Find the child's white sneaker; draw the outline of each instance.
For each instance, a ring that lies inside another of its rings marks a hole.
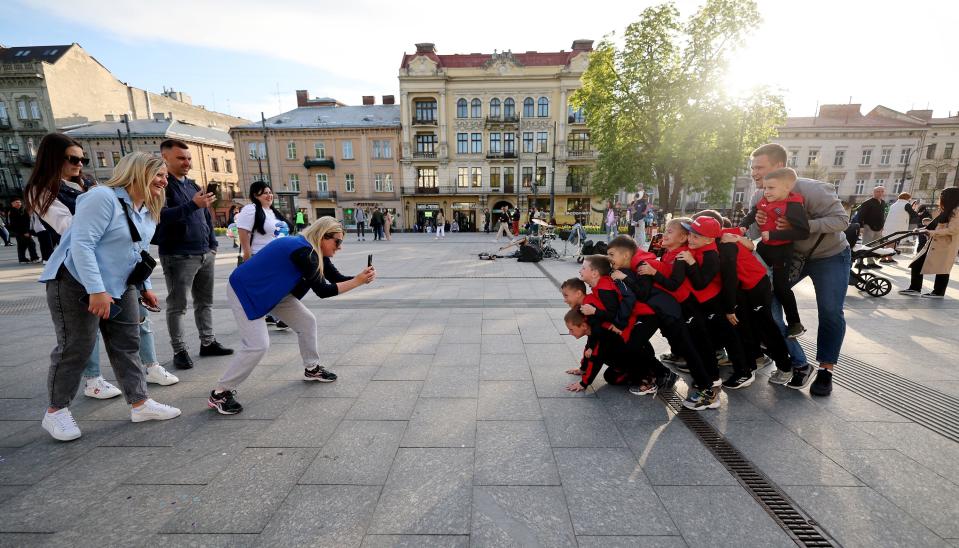
[[[179,381],[178,377],[168,372],[165,368],[158,364],[146,365],[146,382],[152,384],[156,384],[164,386],[175,384]]]
[[[108,399],[121,395],[121,390],[107,381],[101,376],[86,378],[84,389],[85,396],[97,399]]]
[[[131,408],[131,418],[132,422],[141,422],[153,420],[168,420],[179,416],[181,413],[180,409],[156,402],[152,399],[147,399],[145,403],[139,407],[135,407]]]

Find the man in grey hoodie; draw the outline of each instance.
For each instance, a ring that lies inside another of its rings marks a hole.
[[[816,396],[828,396],[832,389],[832,370],[838,358],[844,337],[846,325],[843,310],[851,263],[851,254],[844,232],[849,224],[849,217],[831,184],[799,177],[793,190],[802,195],[809,220],[810,235],[808,239],[795,242],[794,256],[808,257],[798,281],[808,276],[814,283],[819,318],[816,360],[819,364],[818,368],[807,364],[805,353],[795,340],[787,339],[787,344],[794,361],[793,377],[786,383],[790,388],[801,389],[811,384],[810,393]],[[774,170],[785,167],[787,160],[786,149],[775,143],[761,146],[752,153],[751,175],[760,189],[764,175]],[[757,190],[750,202],[750,208],[762,198],[762,190]],[[784,217],[777,220],[777,230],[790,228]],[[774,313],[782,327],[782,308],[774,304]],[[756,219],[757,225],[765,222],[765,213],[759,212]],[[750,230],[756,230],[755,224]]]

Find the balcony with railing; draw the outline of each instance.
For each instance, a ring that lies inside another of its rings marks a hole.
[[[596,157],[596,151],[591,149],[571,149],[566,152],[569,159],[592,159]]]
[[[585,125],[586,123],[585,116],[581,115],[573,114],[568,116],[568,124],[573,125]]]
[[[10,129],[11,127],[11,123],[9,118],[0,118],[0,129]]]
[[[307,199],[312,200],[334,200],[338,197],[336,191],[307,191]]]
[[[486,124],[489,125],[507,125],[505,124],[515,125],[519,123],[519,117],[515,115],[501,115],[497,116],[486,116]]]
[[[486,152],[486,159],[516,159],[517,155],[515,151],[509,151],[507,152]]]
[[[417,151],[413,153],[413,158],[416,160],[435,160],[437,156],[435,151]]]
[[[322,158],[306,156],[303,164],[304,168],[326,168],[335,169],[335,163],[333,158],[323,157]]]
[[[413,117],[411,122],[413,126],[437,126],[438,122],[436,118],[421,118]]]

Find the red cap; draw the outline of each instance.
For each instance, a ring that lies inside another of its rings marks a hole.
[[[706,237],[715,239],[720,237],[722,233],[722,226],[716,219],[706,216],[695,218],[691,223],[682,223],[683,227],[690,232]]]

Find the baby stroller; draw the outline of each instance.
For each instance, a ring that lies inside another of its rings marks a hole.
[[[917,230],[895,232],[866,244],[857,244],[852,247],[852,256],[853,266],[850,270],[849,285],[857,288],[872,297],[879,297],[887,295],[892,290],[892,283],[890,279],[870,272],[863,272],[863,260],[868,258],[877,259],[893,255],[896,253],[894,249],[887,247],[889,244],[898,242],[904,239],[918,234]]]

